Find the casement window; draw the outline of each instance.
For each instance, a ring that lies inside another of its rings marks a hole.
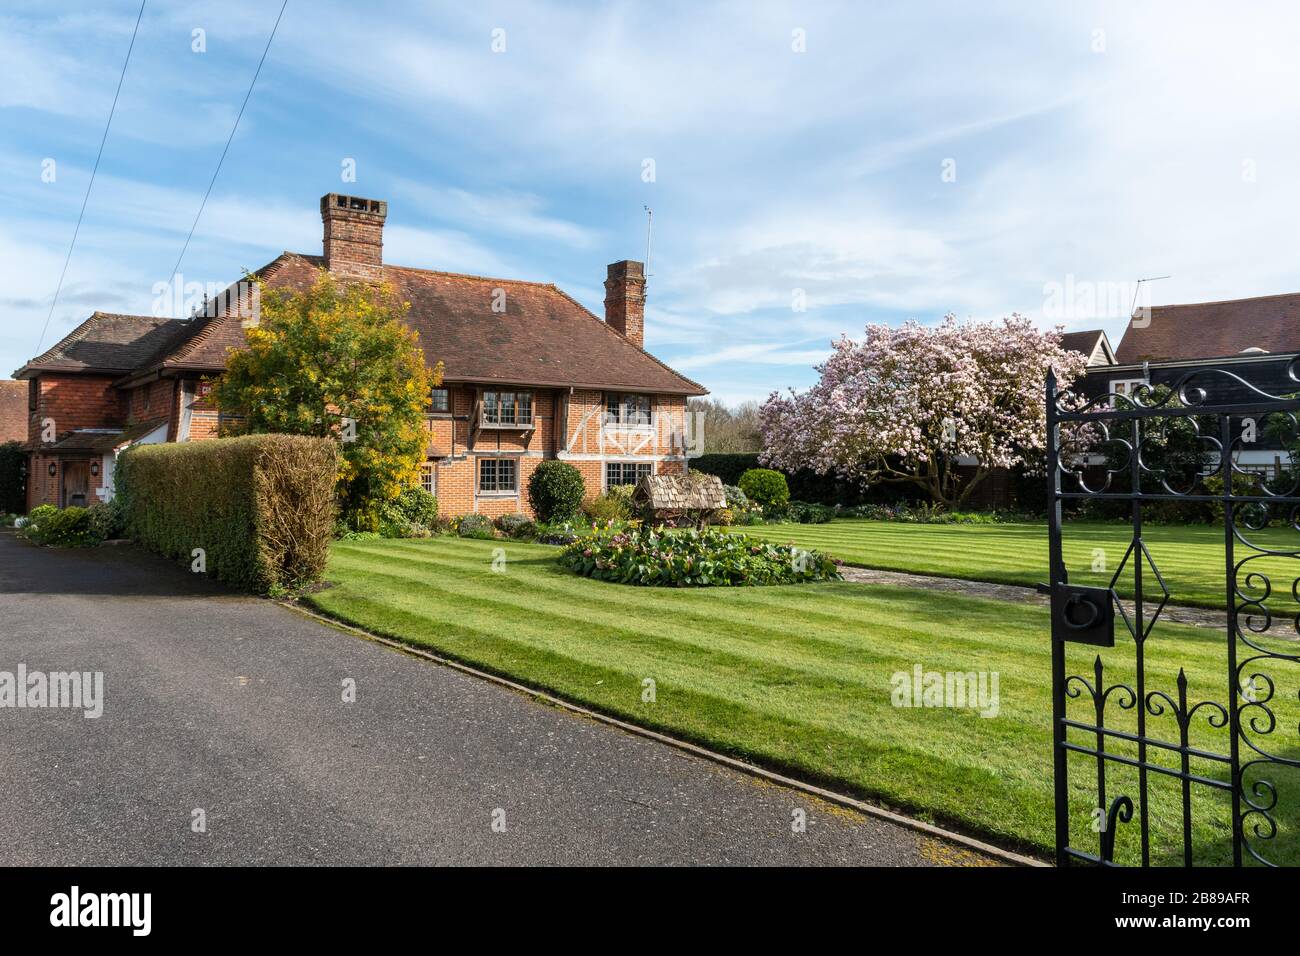
[[[532,392],[512,392],[488,391],[483,393],[481,419],[482,425],[492,427],[531,426],[534,421]]]
[[[445,388],[432,388],[430,391],[430,400],[429,413],[445,413],[450,410],[449,393],[449,389]]]
[[[642,478],[653,474],[653,465],[649,463],[627,462],[608,462],[605,466],[605,484],[607,489],[617,485],[636,485]]]
[[[517,491],[518,463],[513,459],[494,459],[482,458],[478,460],[479,476],[479,493],[513,493]]]
[[[610,425],[625,426],[630,427],[651,425],[652,413],[651,397],[647,394],[627,393],[607,393],[605,397],[605,424]]]
[[[419,486],[425,491],[431,494],[436,494],[436,467],[434,462],[425,462],[420,467]]]

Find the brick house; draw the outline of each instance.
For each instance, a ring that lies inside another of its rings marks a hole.
[[[285,252],[256,272],[268,287],[306,288],[322,268],[345,281],[387,281],[410,307],[405,321],[416,331],[428,362],[444,362],[444,384],[433,391],[426,422],[429,438],[420,483],[438,496],[443,514],[529,512],[526,482],[538,463],[549,458],[570,462],[582,472],[589,496],[648,474],[682,473],[688,468],[686,399],[707,391],[644,351],[645,275],[641,262],[621,261],[608,265],[603,321],[553,284],[472,276],[387,264],[381,258],[387,202],[329,193],[321,199],[323,255]],[[55,346],[14,373],[26,382],[29,462],[28,508],[45,502],[62,506],[110,498],[115,456],[134,443],[202,440],[216,436],[223,422],[209,395],[213,378],[221,374],[229,350],[241,348],[252,313],[246,290],[236,283],[193,319],[178,319],[95,313]]]

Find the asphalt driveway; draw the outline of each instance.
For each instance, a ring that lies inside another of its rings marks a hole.
[[[4,532],[0,536],[0,672],[102,671],[104,678],[103,715],[89,720],[79,710],[0,708],[0,864],[112,865],[439,864],[715,864],[908,865],[985,863],[986,858],[895,824],[847,812],[660,744],[545,705],[507,689],[339,632],[264,600],[232,595],[196,575],[126,546],[107,546],[90,552],[37,549]],[[355,681],[356,702],[343,701],[346,681]],[[800,809],[807,816],[805,833],[791,827]]]

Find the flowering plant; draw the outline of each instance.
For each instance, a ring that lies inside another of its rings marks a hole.
[[[765,585],[840,579],[837,563],[826,554],[754,539],[747,536],[714,529],[671,529],[627,526],[599,528],[564,547],[559,561],[579,574],[599,579],[633,584],[676,587]]]
[[[941,324],[930,328],[911,321],[898,328],[870,324],[861,343],[842,336],[829,359],[817,369],[821,379],[805,393],[772,394],[760,410],[764,464],[790,471],[809,466],[820,475],[834,472],[867,485],[888,481],[916,483],[949,509],[959,507],[994,468],[1014,466],[1044,448],[1046,427],[1044,383],[1048,368],[1053,368],[1062,389],[1085,370],[1086,357],[1060,348],[1060,331],[1040,331],[1024,316],[1013,315],[998,322],[961,323],[950,313]],[[960,459],[975,462],[975,475],[963,481],[955,467]]]

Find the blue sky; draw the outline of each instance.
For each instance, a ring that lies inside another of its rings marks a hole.
[[[831,338],[874,321],[937,320],[947,311],[983,320],[1018,311],[1049,324],[1122,332],[1134,279],[1171,274],[1148,288],[1154,304],[1300,291],[1300,164],[1299,10],[1285,4],[1173,3],[329,3],[292,0],[181,271],[188,282],[223,283],[287,250],[320,251],[319,195],[338,190],[390,201],[385,259],[421,267],[555,282],[600,314],[605,263],[644,255],[645,203],[656,213],[646,347],[730,402],[809,384]],[[44,344],[54,342],[94,309],[150,313],[155,283],[167,280],[278,11],[278,2],[152,2],[147,8],[75,253]],[[35,353],[139,7],[136,1],[8,3],[0,15],[0,364],[5,373]],[[357,182],[341,181],[344,160],[356,160]],[[193,30],[205,30],[207,52],[192,52]],[[55,160],[55,182],[41,181],[44,160]],[[493,52],[493,30],[504,30],[505,51]],[[643,181],[644,160],[654,160],[654,182]]]

